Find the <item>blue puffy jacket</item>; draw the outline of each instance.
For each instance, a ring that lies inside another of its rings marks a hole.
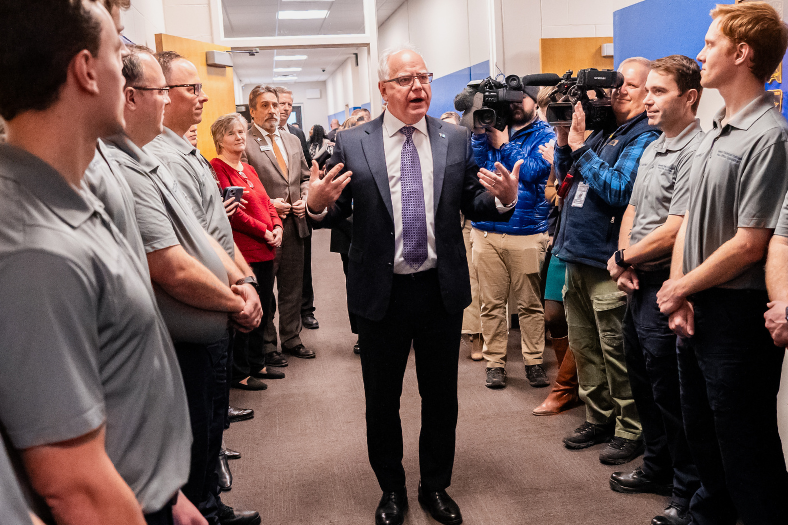
[[[508,170],[512,169],[518,160],[524,160],[519,173],[518,200],[512,217],[508,222],[472,222],[473,227],[483,231],[520,235],[530,235],[547,231],[550,205],[545,198],[545,185],[550,173],[550,164],[545,161],[539,152],[538,147],[556,138],[551,126],[541,120],[536,120],[531,124],[511,134],[509,142],[497,150],[488,145],[487,134],[473,134],[471,142],[476,162],[481,167],[493,171],[495,162],[501,162]]]

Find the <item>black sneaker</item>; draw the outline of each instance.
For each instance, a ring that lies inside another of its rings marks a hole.
[[[530,385],[535,388],[546,387],[550,384],[542,365],[536,364],[538,365],[525,365],[525,370],[527,379]]]
[[[614,430],[614,424],[604,425],[598,425],[586,422],[574,430],[572,434],[564,438],[563,442],[566,448],[573,449],[582,449],[587,448],[596,444],[610,441],[613,436]]]
[[[491,389],[503,389],[506,385],[506,373],[504,367],[496,367],[492,368],[486,368],[486,382],[485,386]]]
[[[265,354],[265,365],[275,367],[288,367],[288,361],[286,357],[284,357],[282,353],[278,351],[274,351]]]
[[[601,463],[609,465],[618,465],[626,463],[636,458],[644,452],[644,444],[641,439],[633,440],[614,436],[608,445],[600,453],[599,459]]]

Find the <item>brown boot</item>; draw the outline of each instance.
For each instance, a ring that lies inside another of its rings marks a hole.
[[[475,361],[481,361],[483,358],[482,349],[483,351],[483,339],[482,334],[472,334],[471,337],[472,347],[471,351],[470,358]]]
[[[537,416],[555,415],[581,404],[578,394],[578,382],[576,365],[572,350],[566,350],[555,382],[552,390],[545,401],[539,406],[533,410],[533,414]]]
[[[552,348],[555,353],[559,370],[569,347],[568,336],[560,338],[552,338]]]

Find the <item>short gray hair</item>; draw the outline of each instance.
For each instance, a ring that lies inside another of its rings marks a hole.
[[[292,98],[293,92],[285,87],[281,86],[279,86],[274,88],[278,95],[285,94],[289,94]]]
[[[409,50],[421,55],[417,49],[411,43],[407,43],[395,47],[389,48],[383,51],[379,58],[378,73],[379,81],[385,81],[391,79],[388,61],[391,56],[405,50]]]
[[[619,64],[618,71],[621,71],[625,64],[630,62],[634,62],[643,66],[650,71],[651,69],[652,61],[649,60],[643,57],[631,57],[624,60]]]
[[[221,144],[224,137],[233,126],[237,123],[241,123],[245,131],[247,128],[248,124],[245,118],[240,113],[230,113],[221,116],[212,124],[210,129],[211,133],[217,153],[220,154],[222,149]]]

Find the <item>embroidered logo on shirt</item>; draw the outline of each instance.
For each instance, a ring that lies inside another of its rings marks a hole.
[[[717,156],[722,158],[732,163],[736,164],[740,164],[742,157],[723,151],[717,151]]]

